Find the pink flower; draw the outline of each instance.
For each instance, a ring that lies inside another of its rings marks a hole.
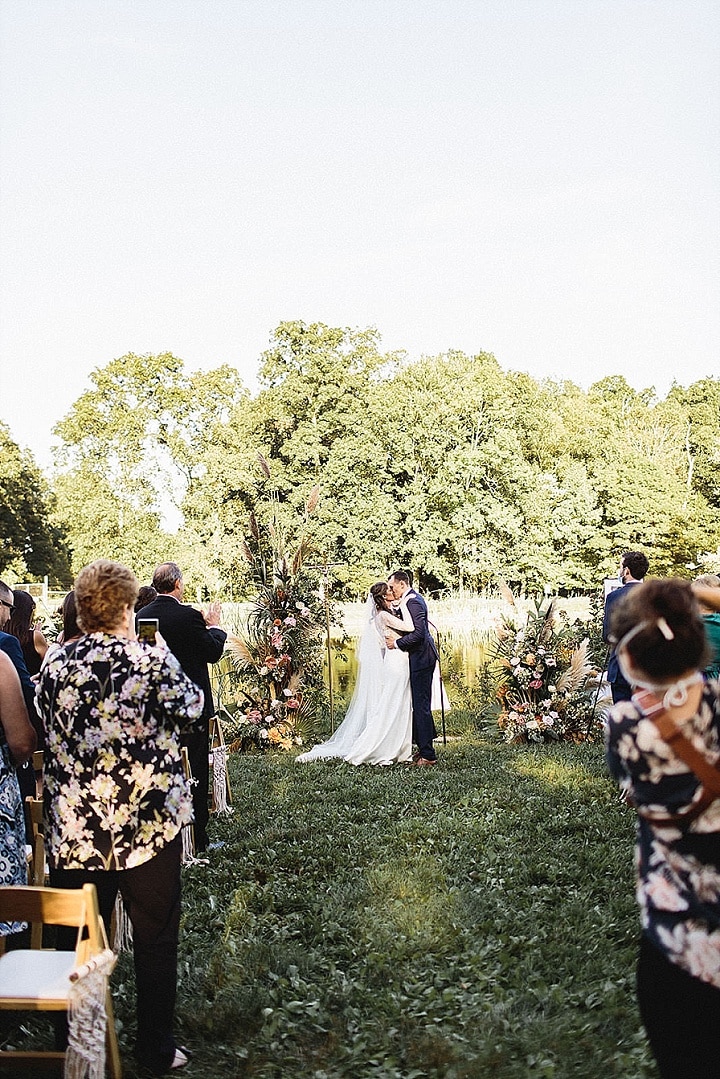
[[[292,697],[287,700],[286,705],[288,709],[293,710],[300,708],[300,702],[296,697]]]
[[[528,683],[528,688],[533,689],[538,689],[542,688],[543,684],[542,679],[534,679]]]

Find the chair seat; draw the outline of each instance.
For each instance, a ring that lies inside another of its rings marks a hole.
[[[6,998],[51,1001],[49,1000],[67,1001],[70,985],[69,976],[76,966],[76,956],[74,952],[64,951],[25,950],[19,949],[11,951],[0,957],[0,998]]]

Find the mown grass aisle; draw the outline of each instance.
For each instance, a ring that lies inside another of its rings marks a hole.
[[[437,769],[363,768],[320,762],[300,767],[290,755],[238,756],[231,759],[235,813],[215,822],[212,838],[225,840],[225,848],[210,853],[210,866],[186,869],[179,1018],[184,1039],[197,1050],[191,1076],[308,1077],[501,1077],[538,1076],[639,1079],[656,1075],[641,1033],[633,990],[634,954],[638,928],[632,881],[633,813],[619,804],[598,747],[513,747],[489,743],[456,742],[444,749]]]

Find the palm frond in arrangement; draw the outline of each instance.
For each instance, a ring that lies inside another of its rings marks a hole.
[[[238,636],[228,636],[226,643],[226,651],[235,669],[240,670],[251,668],[256,666],[256,660],[246,642]]]
[[[569,666],[560,676],[557,680],[556,687],[559,692],[574,693],[586,683],[589,676],[597,673],[589,658],[589,638],[585,638],[571,654]]]
[[[516,601],[512,591],[504,580],[500,579],[498,583],[501,596],[505,602],[512,606],[516,606]]]

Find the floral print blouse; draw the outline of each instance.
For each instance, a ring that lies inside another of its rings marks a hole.
[[[186,677],[172,653],[131,640],[95,632],[50,651],[41,670],[36,695],[46,732],[45,783],[46,846],[52,866],[69,869],[120,870],[140,865],[158,853],[193,818],[190,786],[182,773],[180,731],[202,713],[203,692]]]
[[[652,822],[653,815],[659,818],[687,810],[701,783],[661,737],[652,720],[641,716],[634,702],[621,702],[612,708],[606,734],[608,764],[613,775],[638,809],[636,864],[638,876],[637,889],[643,931],[667,959],[698,979],[720,988],[720,798],[688,825]],[[683,726],[683,733],[712,764],[720,761],[720,683],[712,681],[705,684],[699,710],[690,722]]]

